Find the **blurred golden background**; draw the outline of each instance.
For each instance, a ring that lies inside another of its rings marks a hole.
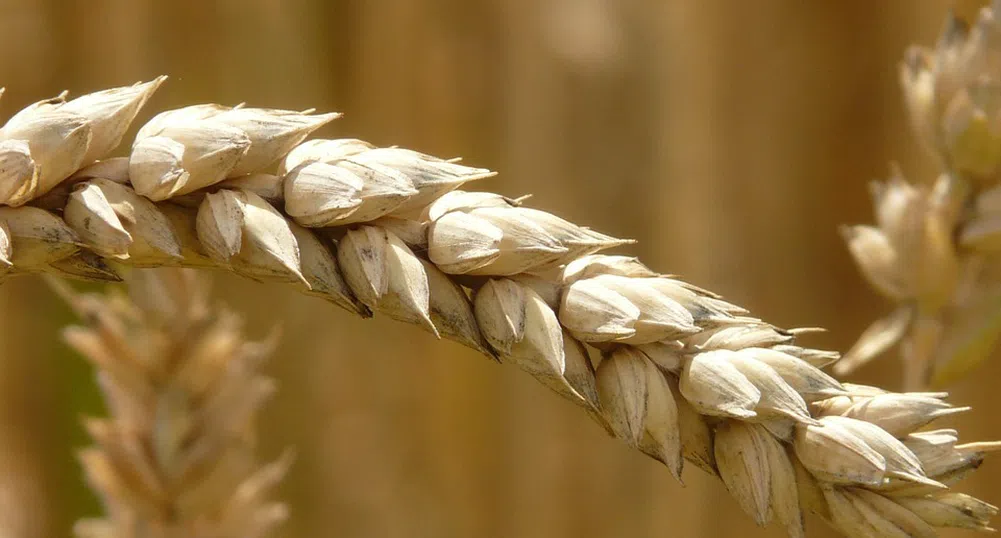
[[[171,78],[136,121],[138,125],[159,109],[207,101],[346,113],[319,136],[360,137],[380,145],[399,145],[501,171],[481,187],[510,195],[534,194],[532,205],[611,234],[640,240],[627,250],[652,266],[716,291],[778,325],[828,327],[815,345],[842,350],[887,308],[860,279],[837,232],[838,224],[871,221],[866,185],[897,159],[911,178],[929,177],[935,170],[910,137],[897,84],[897,64],[909,42],[932,43],[949,7],[969,11],[977,2],[891,0],[838,2],[697,0],[0,0],[0,83],[9,90],[0,103],[0,117],[65,88],[76,94],[168,74]],[[284,537],[528,537],[781,536],[780,528],[757,529],[718,483],[690,468],[683,488],[659,464],[606,437],[585,415],[518,371],[490,363],[469,350],[383,318],[363,322],[322,301],[219,274],[217,295],[246,316],[255,335],[280,322],[285,337],[269,368],[282,386],[262,425],[262,453],[269,458],[291,443],[298,459],[281,492],[293,510]],[[24,278],[0,287],[0,537],[65,537],[75,519],[101,509],[84,485],[72,452],[88,443],[77,418],[102,412],[90,370],[57,337],[72,315],[37,278]],[[1001,371],[1000,359],[952,390],[955,403],[975,406],[975,412],[953,422],[968,440],[1001,438],[1001,402],[992,391]],[[1001,503],[1001,462],[993,461],[966,483],[964,491]],[[898,364],[890,358],[864,370],[853,380],[899,388]],[[832,536],[820,522],[809,520],[810,536]]]

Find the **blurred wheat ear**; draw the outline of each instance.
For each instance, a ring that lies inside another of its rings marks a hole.
[[[63,338],[93,365],[110,417],[85,419],[84,424],[95,444],[78,454],[92,489],[101,496],[106,512],[105,518],[80,520],[74,530],[80,538],[240,538],[265,536],[287,517],[285,506],[267,498],[292,461],[288,452],[272,464],[261,465],[255,454],[254,416],[275,390],[273,382],[258,372],[274,341],[250,342],[241,333],[240,320],[230,312],[209,306],[207,281],[189,269],[135,270],[128,277],[128,295],[114,289],[103,295],[77,293],[55,278],[52,283],[85,323],[65,329]]]
[[[1001,63],[1001,2],[995,1],[969,22],[950,15],[934,48],[911,46],[900,66],[901,84],[914,132],[941,165],[941,174],[922,182],[909,182],[895,166],[888,181],[871,184],[877,225],[845,226],[843,233],[854,258],[871,286],[893,302],[893,312],[870,326],[834,370],[844,375],[900,343],[907,390],[946,386],[967,374],[991,354],[1001,333]]]

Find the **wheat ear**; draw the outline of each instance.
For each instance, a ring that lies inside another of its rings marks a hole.
[[[129,276],[130,294],[78,295],[59,283],[55,284],[87,325],[65,329],[64,338],[96,367],[98,381],[111,417],[86,419],[84,425],[97,445],[78,454],[91,486],[102,498],[107,514],[105,519],[79,521],[74,530],[80,538],[261,538],[287,517],[284,505],[269,501],[267,495],[284,474],[290,460],[287,455],[272,464],[260,465],[255,456],[254,414],[274,391],[273,382],[257,372],[271,345],[245,341],[235,315],[208,307],[205,283],[189,269],[137,270]]]
[[[844,375],[900,342],[908,390],[948,384],[971,370],[991,353],[1001,332],[1001,184],[1001,19],[1001,2],[982,9],[972,26],[950,15],[934,49],[915,46],[909,49],[900,67],[901,82],[915,133],[941,164],[942,172],[932,183],[912,185],[896,167],[888,181],[872,183],[877,226],[846,226],[844,233],[850,250],[871,286],[896,304],[894,312],[872,324],[834,370]]]
[[[522,369],[585,410],[612,435],[664,463],[678,477],[686,460],[719,477],[743,509],[762,525],[776,520],[793,536],[803,536],[803,509],[815,511],[848,536],[936,536],[935,527],[987,528],[997,508],[947,487],[977,467],[997,443],[959,444],[955,430],[918,431],[936,418],[967,410],[950,406],[939,393],[894,394],[870,387],[842,384],[819,370],[839,355],[800,346],[799,337],[810,330],[783,330],[762,321],[711,292],[651,270],[633,258],[595,253],[624,242],[492,193],[458,191],[458,187],[493,173],[401,148],[378,148],[354,139],[304,141],[308,134],[336,116],[204,104],[160,113],[140,129],[128,157],[98,161],[121,138],[132,118],[163,79],[66,100],[63,96],[31,106],[13,117],[0,131],[0,253],[6,276],[38,272],[83,279],[114,280],[121,264],[143,267],[178,265],[221,269],[259,280],[286,283],[364,317],[377,312],[415,325]]]

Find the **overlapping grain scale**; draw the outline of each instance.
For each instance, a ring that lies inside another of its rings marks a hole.
[[[294,282],[305,293],[322,297],[350,311],[368,317],[370,311],[355,298],[341,277],[332,246],[325,240],[286,219],[263,200],[262,196],[273,195],[276,175],[253,174],[224,181],[221,185],[229,188],[179,198],[187,207],[168,202],[155,203],[133,191],[128,182],[128,159],[111,159],[83,168],[58,187],[32,203],[62,212],[65,223],[78,237],[55,233],[50,228],[63,226],[55,217],[36,208],[0,208],[0,212],[19,215],[18,244],[25,243],[18,261],[28,272],[40,265],[30,257],[39,247],[21,240],[20,229],[41,230],[40,237],[50,244],[44,258],[54,260],[45,270],[67,276],[97,280],[116,280],[118,274],[100,258],[72,249],[73,241],[87,245],[88,250],[121,263],[139,267],[178,265],[193,267],[224,267],[252,278]],[[14,246],[8,243],[7,256],[8,261]],[[34,225],[40,219],[50,224],[46,226]],[[3,237],[13,238],[7,226]]]
[[[928,476],[942,483],[953,484],[980,466],[988,453],[1001,449],[1001,442],[985,442],[958,444],[958,432],[950,429],[942,429],[912,433],[902,438],[905,445],[919,458]]]
[[[197,210],[194,227],[199,243],[214,262],[237,273],[254,279],[295,284],[300,289],[308,293],[321,296],[351,311],[365,316],[369,315],[368,309],[356,298],[341,275],[334,253],[328,244],[312,233],[290,221],[264,199],[249,189],[228,188],[205,194]]]
[[[592,412],[600,408],[594,370],[587,351],[581,343],[570,337],[560,325],[554,311],[536,292],[520,283],[509,279],[491,279],[476,292],[474,299],[474,311],[477,323],[486,341],[502,361],[513,364],[526,371],[548,387]]]
[[[554,269],[577,258],[604,249],[633,242],[611,237],[576,225],[546,212],[523,207],[516,201],[489,193],[472,193],[453,191],[442,197],[428,207],[428,258],[448,274],[505,276],[523,273],[536,273]]]
[[[821,514],[848,536],[936,536],[933,527],[960,527],[990,531],[989,520],[998,511],[994,507],[977,499],[948,490],[946,485],[953,484],[981,464],[986,453],[1001,448],[997,443],[974,443],[958,446],[955,430],[937,430],[910,434],[897,439],[873,423],[841,416],[827,416],[820,419],[824,427],[803,429],[797,433],[795,446],[800,464],[814,476],[813,484],[822,490],[827,510]]]
[[[308,288],[308,284],[302,274],[299,247],[288,220],[265,200],[250,191],[223,189],[213,193],[207,194],[197,210],[196,230],[199,239],[213,259],[239,273],[252,278],[290,282],[300,282]]]
[[[832,522],[837,529],[849,536],[863,536],[927,538],[937,536],[937,532],[926,522],[909,510],[887,498],[861,488],[847,487],[828,487],[823,489],[823,496],[829,507]]]
[[[76,253],[83,244],[81,238],[57,215],[39,208],[27,206],[17,207],[0,206],[0,222],[5,223],[1,231],[5,237],[6,265],[17,272],[45,272],[55,263]]]
[[[31,206],[8,207],[0,204],[0,268],[0,280],[7,276],[39,272],[46,272],[73,278],[97,281],[119,281],[117,271],[95,252],[102,247],[100,242],[94,243],[95,249],[80,249],[94,241],[95,237],[84,238],[59,216],[67,205],[71,190],[78,180],[75,174],[50,191],[31,201]],[[104,169],[103,163],[99,162],[84,169]],[[14,255],[15,245],[20,252]],[[108,241],[114,241],[113,235]]]
[[[133,264],[154,266],[168,264],[181,258],[180,245],[168,220],[151,201],[135,193],[130,187],[102,178],[93,178],[77,184],[69,196],[63,212],[63,217],[67,224],[76,231],[91,250],[106,257],[132,260]]]
[[[815,413],[825,416],[838,415],[863,420],[876,425],[899,438],[914,432],[937,419],[968,411],[970,407],[955,407],[943,400],[945,393],[889,393],[873,388],[848,385],[847,393],[814,404]]]
[[[346,282],[360,302],[372,310],[418,326],[437,336],[443,336],[492,356],[477,326],[470,301],[464,289],[441,272],[436,266],[420,258],[399,238],[387,229],[376,226],[362,226],[345,232],[338,245],[338,261]]]
[[[132,147],[129,171],[131,182],[137,193],[156,201],[191,192],[219,183],[226,179],[262,171],[282,158],[313,131],[336,118],[338,114],[313,114],[309,111],[302,112],[205,104],[192,106],[160,113],[141,128]]]
[[[141,107],[166,78],[161,77],[149,82],[97,92],[66,101],[67,94],[33,104],[12,116],[0,130],[0,205],[20,206],[47,192],[82,167],[104,157],[116,148]]]
[[[272,344],[246,341],[240,331],[240,322],[233,315],[208,308],[204,283],[185,270],[160,270],[155,274],[136,272],[131,283],[132,298],[114,294],[107,296],[77,295],[65,288],[66,297],[88,323],[65,330],[66,341],[94,364],[110,416],[84,420],[95,446],[81,450],[79,455],[86,477],[103,502],[106,514],[105,518],[80,520],[74,529],[80,537],[206,536],[232,538],[267,535],[288,516],[285,506],[269,498],[291,462],[287,454],[271,464],[260,464],[255,454],[254,418],[275,390],[273,382],[258,372]]]
[[[922,497],[901,498],[896,500],[901,506],[911,511],[928,524],[937,527],[954,527],[989,532],[995,530],[990,527],[990,521],[998,512],[998,508],[985,502],[965,494],[955,492],[945,491],[930,494]]]
[[[9,277],[33,273],[48,273],[69,278],[99,282],[121,280],[116,271],[106,260],[90,250],[82,249],[85,245],[79,235],[54,213],[32,206],[9,207],[0,205],[0,259],[0,282]]]
[[[611,342],[642,344],[687,337],[705,330],[727,325],[744,323],[738,316],[746,311],[722,300],[716,295],[675,279],[654,274],[629,257],[583,256],[569,263],[563,272],[564,289],[559,308],[561,322],[580,340],[591,343]]]
[[[279,171],[285,178],[284,190],[286,212],[301,225],[309,227],[324,227],[369,222],[388,215],[404,215],[421,212],[434,200],[468,182],[496,175],[489,170],[474,168],[402,148],[377,148],[361,140],[345,139],[341,140],[312,140],[298,146],[285,158]]]
[[[82,237],[89,249],[117,262],[137,267],[156,267],[174,265],[193,267],[214,267],[218,264],[210,258],[198,239],[195,227],[196,211],[169,203],[155,203],[136,193],[128,182],[128,158],[115,158],[95,163],[80,170],[54,190],[32,203],[54,211],[62,211],[64,220]]]
[[[326,240],[284,218],[272,206],[281,202],[281,183],[277,176],[260,173],[225,180],[208,191],[200,191],[156,204],[134,192],[128,182],[128,159],[111,159],[86,167],[75,174],[61,188],[62,192],[53,191],[38,201],[47,207],[64,207],[64,217],[68,224],[83,237],[91,250],[136,267],[175,265],[194,267],[224,267],[249,277],[274,281],[291,281],[304,293],[321,297],[366,318],[372,313],[355,298],[341,276],[332,245]],[[298,253],[291,257],[285,246],[294,246]],[[236,206],[231,213],[224,212],[228,202]]]
[[[796,537],[804,535],[802,511],[793,464],[782,444],[765,429],[759,425],[729,420],[718,425],[715,431],[715,458],[722,481],[744,510],[760,525],[765,525],[775,519],[784,526],[789,536]]]

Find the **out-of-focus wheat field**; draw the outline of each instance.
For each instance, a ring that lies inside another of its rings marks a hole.
[[[838,224],[871,221],[866,182],[886,175],[894,159],[913,178],[929,178],[935,167],[910,136],[897,84],[897,65],[908,43],[932,43],[952,1],[649,0],[0,0],[0,117],[66,88],[74,94],[171,75],[136,123],[164,108],[204,102],[345,112],[345,116],[317,134],[326,137],[359,137],[381,145],[399,145],[500,171],[478,186],[512,196],[533,193],[532,205],[638,244],[622,251],[718,293],[779,325],[830,328],[810,343],[842,350],[887,307],[859,278],[837,232]],[[287,443],[296,447],[296,463],[281,492],[293,511],[281,537],[541,537],[781,536],[781,529],[757,529],[720,485],[692,467],[682,488],[659,464],[610,439],[582,413],[515,369],[491,363],[471,351],[387,319],[359,320],[317,299],[217,274],[218,297],[246,316],[250,332],[262,335],[279,323],[285,336],[269,368],[282,387],[260,425],[262,454],[273,458]],[[57,336],[73,316],[37,278],[22,278],[0,286],[0,537],[66,537],[74,519],[100,510],[83,481],[73,453],[88,442],[77,419],[102,412],[90,369]],[[1000,357],[952,391],[955,403],[974,406],[976,412],[953,421],[967,440],[1001,438]],[[994,503],[1001,502],[1001,461],[992,461],[962,489]],[[901,387],[893,357],[860,371],[854,381]],[[809,520],[811,537],[832,535],[817,519]]]

